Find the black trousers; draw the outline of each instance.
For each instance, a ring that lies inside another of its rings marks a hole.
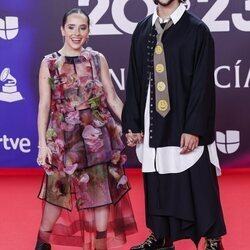
[[[167,237],[173,241],[183,239],[192,239],[197,246],[201,237],[218,237],[226,234],[226,229],[221,206],[218,183],[215,168],[210,162],[207,148],[205,147],[204,153],[194,166],[183,172],[175,174],[158,174],[157,172],[149,173],[144,173],[145,206],[146,214],[146,224],[159,238]]]

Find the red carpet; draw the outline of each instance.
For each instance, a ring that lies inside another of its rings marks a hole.
[[[31,170],[27,169],[21,170],[10,170],[0,169],[0,200],[1,204],[0,211],[0,250],[34,250],[34,246],[41,215],[41,203],[36,197],[39,190],[42,173],[40,170]],[[228,233],[223,239],[225,250],[250,250],[250,244],[248,241],[248,233],[250,230],[250,197],[249,193],[250,187],[250,168],[248,169],[224,169],[223,174],[219,179],[222,202]],[[130,195],[134,209],[136,219],[138,224],[139,232],[135,235],[129,236],[127,245],[116,249],[123,250],[128,250],[130,246],[138,243],[144,240],[148,233],[144,223],[143,187],[142,180],[142,176],[139,170],[127,170],[132,188]],[[176,242],[176,250],[195,250],[195,247],[190,240]],[[53,246],[53,250],[80,250],[80,248],[70,248],[58,246]],[[202,250],[202,242],[198,248]]]

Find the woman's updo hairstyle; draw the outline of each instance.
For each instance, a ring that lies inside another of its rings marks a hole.
[[[87,17],[87,22],[89,27],[90,23],[90,20],[88,14],[86,12],[79,8],[74,8],[70,10],[65,13],[62,20],[62,27],[64,27],[67,21],[67,17],[72,14],[82,14]]]

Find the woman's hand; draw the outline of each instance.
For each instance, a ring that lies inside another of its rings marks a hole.
[[[46,164],[46,159],[49,161],[47,162],[51,164],[52,162],[52,154],[50,149],[46,146],[42,147],[39,147],[39,150],[37,159],[37,163],[40,167],[41,164],[42,166]]]
[[[128,146],[133,147],[143,142],[143,135],[142,131],[141,133],[132,133],[131,129],[130,131],[129,129],[127,134],[126,132],[127,143]]]

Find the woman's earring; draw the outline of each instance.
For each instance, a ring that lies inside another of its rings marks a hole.
[[[65,43],[65,36],[62,36],[63,44]]]

